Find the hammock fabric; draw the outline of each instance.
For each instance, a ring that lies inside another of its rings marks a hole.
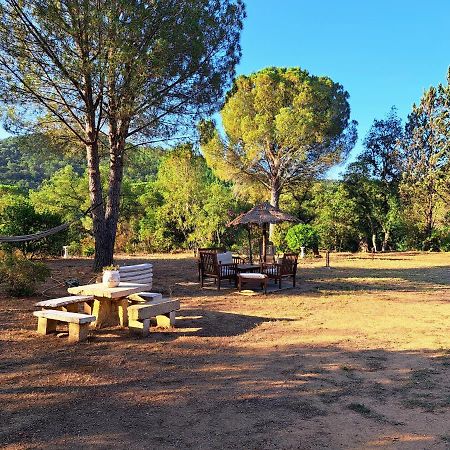
[[[31,241],[39,240],[57,233],[62,231],[68,228],[71,224],[76,222],[77,220],[72,221],[74,222],[66,223],[62,224],[48,230],[43,231],[34,234],[17,236],[0,236],[0,243],[24,242]],[[80,215],[79,219],[87,215],[102,204],[100,203],[90,208]]]
[[[51,235],[55,234],[68,228],[70,224],[65,223],[51,229],[33,234],[29,235],[13,236],[0,236],[0,243],[23,242],[39,240]]]

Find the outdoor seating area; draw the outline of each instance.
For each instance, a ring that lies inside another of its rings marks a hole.
[[[133,333],[137,332],[148,337],[151,319],[154,318],[158,327],[165,328],[174,327],[176,311],[180,309],[179,299],[163,298],[162,294],[145,291],[152,288],[153,277],[151,264],[141,264],[119,267],[120,281],[117,286],[111,287],[107,286],[103,283],[97,283],[72,287],[68,287],[68,292],[71,296],[41,301],[34,305],[43,309],[33,313],[38,319],[38,333],[43,335],[55,333],[57,323],[69,323],[69,342],[79,342],[87,338],[89,329],[97,329],[119,325],[128,329]]]
[[[0,10],[0,450],[118,449],[192,450],[375,450],[450,450],[450,74],[448,28],[450,2],[323,2],[232,0],[90,1],[4,0]]]
[[[223,285],[222,281],[226,280],[240,291],[244,284],[262,289],[266,294],[268,282],[272,280],[280,290],[282,287],[282,280],[287,279],[292,279],[292,287],[296,287],[296,280],[298,260],[298,253],[286,253],[277,259],[277,262],[269,263],[260,262],[260,264],[246,263],[246,259],[241,256],[232,256],[231,252],[218,253],[216,249],[203,249],[199,251],[199,275],[201,287],[205,287],[205,280],[212,279],[219,291]],[[233,262],[241,259],[241,263]],[[253,281],[260,280],[256,283]]]

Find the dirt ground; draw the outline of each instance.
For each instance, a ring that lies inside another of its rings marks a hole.
[[[164,331],[153,329],[149,338],[132,337],[119,327],[93,331],[88,341],[73,346],[64,338],[37,335],[33,304],[44,297],[12,300],[0,292],[0,447],[7,449],[112,449],[450,449],[450,254],[403,253],[376,255],[331,255],[331,269],[324,268],[324,259],[300,261],[297,288],[267,295],[243,296],[230,287],[217,292],[212,286],[202,290],[197,283],[194,259],[189,255],[154,255],[127,259],[126,263],[154,262],[154,290],[181,299],[176,329]],[[41,290],[71,276],[87,283],[92,277],[89,260],[49,260],[53,278]],[[65,288],[55,287],[46,291],[49,296],[61,296]]]

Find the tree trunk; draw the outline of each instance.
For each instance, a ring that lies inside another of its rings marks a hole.
[[[110,158],[109,165],[108,196],[106,201],[105,216],[106,228],[105,230],[107,238],[104,251],[110,261],[109,265],[113,263],[114,251],[120,206],[120,196],[123,177],[123,157],[125,146],[125,138],[127,127],[122,121],[118,123],[114,120],[110,118],[109,147],[109,154]]]
[[[377,250],[376,235],[374,232],[372,235],[372,240],[373,250],[376,254]]]
[[[384,235],[382,244],[382,248],[381,251],[383,252],[387,251],[388,242],[390,237],[390,233],[389,229],[385,230],[384,231]]]
[[[271,187],[271,197],[270,204],[275,207],[279,209],[279,202],[281,191],[280,182],[279,184],[278,180],[274,180]],[[269,241],[272,241],[274,230],[275,224],[270,224],[269,231]]]
[[[89,186],[89,192],[92,210],[93,230],[95,245],[94,270],[99,270],[103,267],[112,263],[112,256],[109,251],[104,210],[102,194],[102,190],[99,163],[98,145],[95,140],[86,145],[87,164],[88,168]]]

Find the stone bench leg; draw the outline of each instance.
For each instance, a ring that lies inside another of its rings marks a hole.
[[[128,317],[128,301],[129,300],[125,299],[120,301],[118,306],[119,310],[119,321],[121,326],[123,327],[127,327],[128,325],[129,318]]]
[[[53,332],[56,332],[56,329],[57,321],[55,320],[39,317],[38,319],[38,323],[37,332],[42,335],[46,335]]]
[[[143,321],[132,320],[128,320],[128,325],[130,333],[136,333],[141,335],[146,338],[149,334],[150,324],[150,318],[146,319],[141,320]]]
[[[89,324],[83,324],[69,323],[69,336],[68,338],[69,342],[79,342],[84,340],[87,339],[89,331]]]
[[[78,313],[80,312],[80,308],[79,304],[75,304],[70,304],[63,307],[62,308],[63,311]]]
[[[93,306],[93,302],[84,302],[82,306],[82,313],[90,315],[92,315]]]
[[[176,312],[175,311],[171,311],[170,313],[163,315],[157,315],[156,317],[157,327],[163,328],[167,328],[174,327],[175,325]]]

